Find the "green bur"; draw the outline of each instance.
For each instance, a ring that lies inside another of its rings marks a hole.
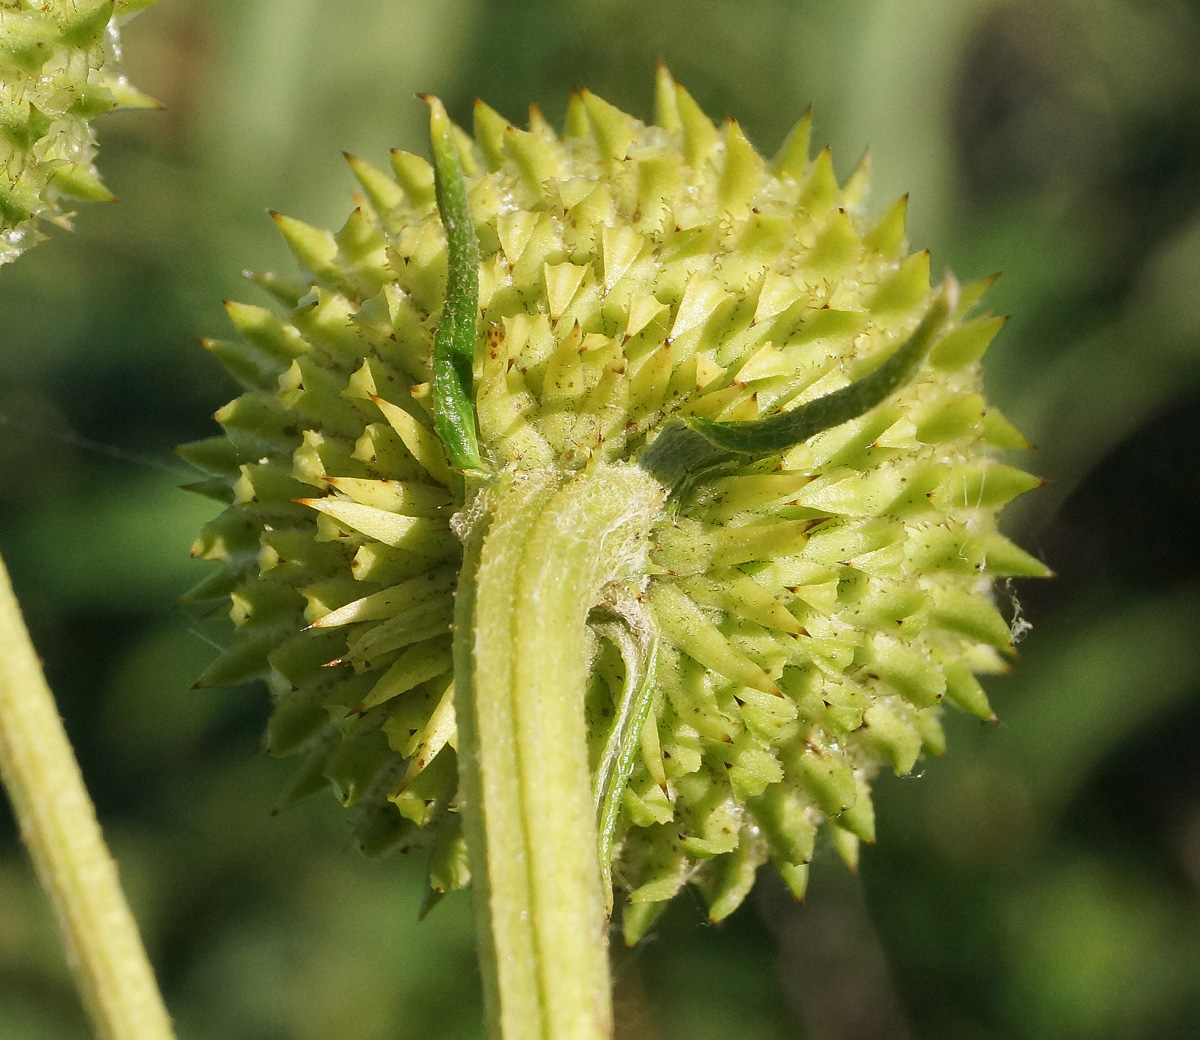
[[[223,567],[192,594],[195,601],[232,597],[236,636],[202,683],[266,679],[275,703],[266,745],[306,761],[285,802],[329,786],[360,812],[359,841],[369,853],[425,848],[430,856],[430,902],[474,877],[490,1026],[496,1036],[608,1036],[605,910],[619,896],[625,941],[635,943],[679,889],[695,884],[716,921],[735,911],[768,859],[799,898],[822,832],[851,867],[875,831],[869,784],[881,768],[907,774],[922,752],[942,754],[941,702],[993,718],[977,674],[1005,670],[1013,640],[993,601],[993,579],[1048,571],[997,531],[997,511],[1037,481],[994,457],[1023,441],[981,394],[980,358],[1002,322],[969,315],[989,283],[931,285],[928,253],[906,254],[903,201],[872,223],[864,216],[865,166],[839,186],[826,151],[810,160],[806,116],[773,162],[762,160],[733,121],[717,129],[663,69],[655,125],[647,126],[587,92],[573,95],[561,136],[534,111],[525,132],[477,102],[473,138],[452,125],[431,100],[434,169],[417,156],[393,152],[391,173],[350,158],[363,195],[338,234],[275,217],[307,276],[302,284],[258,276],[274,307],[229,306],[240,340],[207,344],[245,390],[216,415],[226,435],[180,449],[209,476],[196,488],[229,504],[193,549]]]
[[[0,0],[0,264],[10,262],[43,237],[38,227],[41,220],[70,228],[70,206],[79,201],[113,201],[94,164],[96,146],[89,120],[114,108],[154,108],[158,104],[132,86],[119,68],[118,22],[155,0]]]

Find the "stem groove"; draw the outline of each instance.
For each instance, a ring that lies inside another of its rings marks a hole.
[[[456,711],[460,727],[461,795],[474,881],[489,1035],[504,1040],[608,1040],[612,1031],[605,906],[598,852],[598,831],[587,752],[584,705],[588,666],[587,615],[602,591],[638,555],[666,491],[634,465],[620,465],[568,476],[549,470],[504,476],[487,489],[487,517],[469,538],[456,611]]]

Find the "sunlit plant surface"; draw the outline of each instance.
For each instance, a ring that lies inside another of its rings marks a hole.
[[[990,306],[1018,316],[990,354],[991,394],[1040,448],[1036,469],[1055,480],[1026,519],[1066,499],[1066,511],[1037,538],[1019,535],[1062,574],[1056,591],[1024,588],[1021,605],[1037,626],[1013,678],[988,683],[1003,729],[949,722],[953,754],[914,784],[878,784],[880,844],[864,854],[866,885],[905,1011],[922,1033],[1118,1035],[1176,1028],[1192,1005],[1187,773],[1194,572],[1182,489],[1195,480],[1175,450],[1192,423],[1186,404],[1147,422],[1189,391],[1190,272],[1195,269],[1186,118],[1193,19],[1179,8],[1117,4],[1088,22],[1073,5],[984,5],[959,21],[882,3],[866,18],[748,3],[729,21],[670,12],[647,30],[638,69],[663,54],[712,113],[739,112],[755,144],[779,142],[787,119],[810,98],[842,164],[873,142],[878,200],[913,187],[913,238],[966,276],[1004,268]],[[398,930],[419,906],[422,878],[341,857],[336,822],[314,802],[262,824],[281,776],[245,757],[262,712],[241,694],[185,692],[212,652],[165,613],[188,577],[177,561],[204,508],[175,496],[172,477],[62,443],[68,432],[144,457],[207,431],[179,424],[228,396],[171,329],[219,329],[209,301],[239,291],[228,277],[236,265],[278,263],[260,207],[269,201],[316,224],[340,225],[335,165],[319,158],[345,148],[385,166],[389,145],[421,151],[414,89],[437,89],[467,123],[476,91],[512,118],[530,96],[541,99],[558,127],[567,86],[583,81],[632,112],[650,112],[643,76],[625,73],[602,42],[629,14],[612,3],[573,8],[541,26],[536,4],[523,13],[363,9],[337,27],[357,40],[343,49],[325,15],[262,3],[205,8],[195,20],[181,2],[132,27],[184,79],[138,74],[135,81],[169,104],[165,136],[113,122],[104,173],[123,206],[90,213],[79,233],[6,268],[0,290],[25,351],[5,353],[6,551],[103,809],[121,821],[116,838],[156,948],[169,955],[174,1006],[202,1034],[390,1036],[476,1028],[455,979],[470,980],[465,904],[449,898],[416,940]],[[788,1014],[847,1021],[810,980],[826,974],[840,935],[866,964],[875,939],[833,872],[814,882],[805,911],[770,903],[776,946],[748,907],[717,932],[692,930],[689,898],[676,905],[622,976],[624,1007],[650,1035],[691,1035],[728,1024],[752,1035],[791,1034]],[[54,945],[31,943],[33,898],[13,897],[3,946],[22,967],[2,1001],[9,1031],[71,1035],[73,998],[32,999],[58,970]],[[328,54],[306,77],[266,81],[256,36],[290,12],[295,34],[271,33],[273,61],[301,67],[308,41],[324,40]],[[471,48],[513,45],[536,29],[545,45],[518,69],[499,72]],[[692,68],[674,39],[731,61]],[[299,951],[295,973],[264,972],[287,949]],[[854,969],[871,995],[887,994],[887,977]],[[338,93],[370,72],[387,90]],[[574,71],[569,83],[547,81],[567,53]],[[221,55],[220,76],[201,76],[206,54]],[[169,164],[193,171],[185,194]],[[583,59],[571,39],[602,41]],[[162,199],[154,218],[135,199]],[[791,19],[809,19],[805,45]],[[346,913],[350,891],[366,910]]]

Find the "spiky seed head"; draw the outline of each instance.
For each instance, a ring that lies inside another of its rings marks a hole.
[[[110,109],[156,107],[157,103],[131,86],[119,67],[118,22],[155,0],[0,0],[0,264],[12,261],[42,236],[37,228],[41,220],[69,228],[71,206],[78,201],[109,201],[113,199],[95,168],[96,144],[89,120]]]
[[[653,530],[643,569],[625,584],[660,634],[653,664],[653,700],[621,808],[612,872],[628,898],[623,929],[633,941],[682,885],[696,883],[718,920],[741,903],[760,865],[769,859],[799,897],[818,831],[853,865],[859,842],[875,839],[870,783],[880,768],[907,774],[922,752],[942,753],[941,703],[992,718],[976,674],[1003,670],[1013,642],[991,594],[994,578],[1047,572],[996,530],[997,510],[1038,481],[994,457],[1020,437],[981,393],[980,357],[1002,322],[968,313],[986,284],[931,286],[929,254],[906,252],[903,199],[872,222],[863,212],[865,165],[839,187],[827,150],[809,159],[807,115],[772,163],[761,158],[734,121],[715,128],[687,93],[662,73],[656,125],[646,125],[586,91],[572,97],[561,138],[539,116],[523,131],[478,102],[472,137],[453,129],[480,253],[473,403],[482,453],[492,470],[546,467],[574,471],[642,457],[680,419],[730,424],[795,413],[879,369],[936,309],[940,320],[918,368],[879,404],[787,448],[739,455],[672,496]],[[228,306],[238,340],[207,343],[245,391],[216,414],[225,435],[181,449],[211,477],[198,488],[229,504],[197,540],[193,553],[223,565],[191,598],[230,598],[237,637],[202,679],[211,685],[264,677],[275,700],[266,746],[306,760],[285,801],[328,786],[361,811],[360,842],[369,851],[425,846],[435,894],[468,882],[458,823],[450,625],[461,550],[455,520],[464,492],[434,423],[431,358],[447,285],[447,244],[429,163],[397,151],[390,173],[351,157],[362,196],[338,234],[275,216],[305,275],[301,283],[260,276],[276,307]],[[598,623],[587,703],[593,764],[604,748],[628,672],[620,641]]]

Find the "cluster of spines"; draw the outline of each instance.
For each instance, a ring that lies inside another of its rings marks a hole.
[[[153,108],[158,104],[131,86],[118,66],[116,24],[121,16],[150,5],[151,0],[0,0],[0,263],[11,261],[38,238],[37,223],[40,219],[68,227],[70,214],[63,209],[77,201],[112,201],[94,165],[96,149],[88,120],[112,108]]]
[[[207,527],[192,552],[224,563],[224,570],[189,594],[196,603],[230,595],[237,639],[200,680],[205,686],[265,677],[277,703],[267,734],[267,749],[280,755],[306,750],[309,758],[283,804],[331,782],[346,804],[368,807],[359,835],[368,851],[402,843],[410,824],[422,825],[444,813],[454,789],[449,627],[460,546],[448,523],[461,498],[419,403],[362,341],[351,347],[342,295],[315,293],[285,323],[263,308],[227,305],[241,343],[205,342],[247,386],[244,394],[216,414],[227,435],[181,448],[185,457],[212,475],[195,488],[226,501],[229,507]],[[398,769],[396,753],[409,761]]]
[[[643,759],[626,792],[626,819],[638,826],[626,834],[623,880],[632,893],[625,936],[635,940],[670,896],[689,880],[701,884],[716,920],[740,904],[759,864],[770,858],[798,896],[803,894],[815,831],[823,822],[841,856],[854,865],[859,841],[875,839],[869,780],[881,765],[905,775],[922,751],[940,755],[945,744],[938,718],[941,700],[989,720],[993,715],[974,673],[1000,671],[1013,644],[1008,626],[992,602],[990,586],[996,576],[1045,574],[1045,568],[995,531],[995,511],[1038,481],[987,457],[984,410],[916,437],[922,388],[917,383],[895,403],[818,437],[782,457],[714,480],[656,530],[648,594],[662,635],[656,732],[644,735]]]
[[[629,584],[661,629],[652,708],[624,803],[616,877],[631,894],[624,931],[633,940],[683,883],[699,884],[717,920],[739,905],[760,863],[770,858],[799,895],[819,824],[850,863],[874,832],[868,780],[880,764],[908,773],[922,749],[940,753],[939,701],[992,717],[974,673],[999,669],[1012,641],[989,593],[993,577],[1045,572],[995,530],[996,510],[1037,481],[989,456],[1025,443],[999,412],[982,404],[977,363],[1002,320],[966,317],[988,283],[963,286],[952,320],[914,381],[879,408],[784,452],[726,469],[677,498],[654,532],[649,571]],[[534,110],[524,132],[477,102],[474,140],[456,129],[482,261],[475,402],[481,440],[491,466],[578,468],[632,459],[673,414],[737,422],[796,407],[853,382],[910,334],[933,297],[927,253],[904,256],[904,200],[869,227],[861,214],[867,164],[838,186],[827,150],[809,160],[807,116],[768,165],[731,121],[718,130],[664,71],[658,82],[658,127],[646,127],[588,92],[573,96],[561,139]],[[438,820],[431,880],[435,892],[467,881],[454,807],[455,767],[448,624],[459,550],[450,521],[463,493],[433,430],[430,357],[446,279],[446,241],[436,210],[433,170],[420,157],[393,152],[391,175],[348,156],[364,194],[339,234],[274,216],[312,286],[256,278],[292,312],[285,322],[266,309],[228,304],[240,343],[206,342],[247,390],[217,415],[227,435],[183,449],[214,478],[198,486],[231,504],[197,542],[196,553],[226,564],[193,598],[232,597],[238,639],[202,680],[214,684],[265,675],[277,699],[267,744],[276,753],[309,750],[291,799],[331,782],[347,803],[364,805],[363,845],[380,850],[413,841],[410,827]],[[620,697],[624,666],[616,645],[599,640],[590,698],[604,706]]]

